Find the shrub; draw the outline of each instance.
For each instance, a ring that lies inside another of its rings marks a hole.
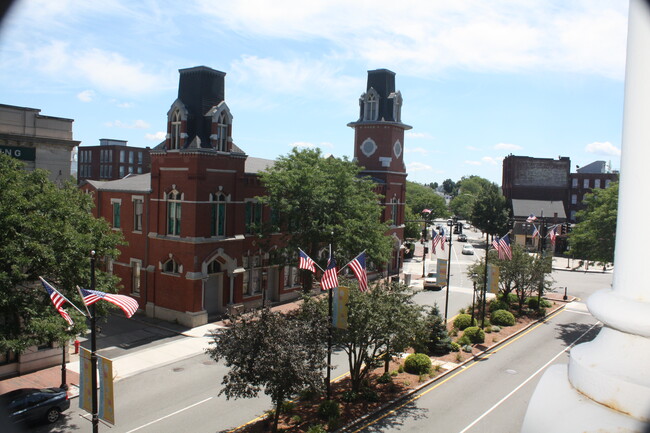
[[[430,371],[432,363],[430,358],[426,354],[418,353],[407,356],[404,363],[404,368],[407,373],[419,375],[422,374],[428,374]]]
[[[485,342],[485,334],[483,330],[478,327],[474,326],[475,327],[470,327],[466,328],[464,332],[463,337],[468,337],[468,338],[472,344],[479,344]]]
[[[302,422],[302,418],[301,415],[293,415],[291,418],[291,422],[295,424],[298,424]]]
[[[459,308],[459,314],[466,314],[466,310],[465,308],[461,308],[460,310]]]
[[[472,326],[471,320],[471,316],[468,314],[460,314],[455,318],[454,323],[454,327],[460,330],[464,330],[466,328],[470,326]]]
[[[306,388],[299,392],[299,399],[303,401],[310,401],[314,399],[319,395],[318,391],[312,388]]]
[[[458,346],[463,346],[470,345],[471,343],[471,341],[468,336],[464,335],[458,339],[457,342],[460,345]]]
[[[509,310],[509,304],[506,302],[502,300],[494,300],[490,302],[489,307],[489,312],[493,312],[497,310]]]
[[[305,432],[308,433],[327,433],[327,432],[324,426],[320,424],[316,424],[318,425],[313,425]]]
[[[463,357],[461,353],[457,353],[455,358],[456,360],[456,362],[461,362],[463,359]]]
[[[486,334],[487,333],[491,333],[492,331],[492,326],[486,326],[484,330]]]
[[[340,417],[340,408],[339,403],[333,400],[325,400],[319,405],[318,414],[320,418],[328,420],[332,418]]]
[[[491,322],[497,325],[502,326],[511,326],[515,324],[515,319],[514,315],[510,312],[505,310],[497,310],[491,314]]]
[[[537,315],[540,317],[545,317],[546,315],[546,308],[542,307],[541,307],[537,309]]]
[[[501,328],[500,327],[496,325],[492,325],[491,328],[492,332],[496,332],[494,333],[500,332]]]
[[[379,396],[377,392],[371,389],[367,389],[363,391],[363,396],[362,394],[363,399],[369,402],[375,402],[379,401]]]
[[[385,384],[391,382],[392,382],[392,377],[391,373],[383,373],[377,380],[377,382],[381,384]]]
[[[398,374],[401,373],[405,372],[404,371],[404,366],[402,365],[401,364],[398,368]]]
[[[525,302],[529,309],[533,310],[537,310],[539,305],[537,297],[528,297]]]
[[[471,345],[467,345],[463,346],[462,350],[467,353],[471,353],[472,351],[473,350]]]
[[[460,345],[456,342],[452,342],[451,345],[452,351],[455,352],[459,352],[460,348]]]
[[[347,390],[343,392],[342,396],[342,400],[347,403],[349,403],[353,402],[357,400],[359,396],[358,393],[350,390]]]
[[[457,336],[458,332],[458,329],[456,328],[452,328],[448,333],[448,334],[450,337],[454,337]]]
[[[546,299],[542,299],[541,306],[541,307],[548,308],[552,307],[552,303],[548,300]]]
[[[502,295],[499,298],[499,300],[506,302],[510,305],[514,304],[518,304],[519,300],[519,299],[516,293],[510,293],[506,296]]]

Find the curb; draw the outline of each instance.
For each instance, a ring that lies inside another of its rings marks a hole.
[[[569,301],[559,301],[565,304],[559,306],[543,317],[536,320],[504,339],[498,342],[464,361],[455,367],[416,387],[404,394],[378,408],[372,412],[365,415],[336,430],[335,433],[343,433],[357,427],[365,421],[375,417],[382,412],[392,407],[396,406],[421,390],[431,385],[463,367],[470,362],[475,361],[486,353],[512,339],[537,324],[545,321],[545,320],[566,307]]]

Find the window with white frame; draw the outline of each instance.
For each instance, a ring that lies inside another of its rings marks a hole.
[[[207,269],[207,273],[209,274],[213,274],[222,272],[221,265],[219,261],[215,259],[208,264]]]
[[[261,263],[261,255],[243,256],[243,267],[247,270],[243,275],[243,294],[246,296],[250,296],[258,294],[262,292],[262,281],[263,269]]]
[[[143,199],[138,197],[139,198],[133,198],[133,207],[134,209],[133,213],[134,217],[133,230],[141,232],[143,227]]]
[[[599,179],[595,179],[594,184],[594,188],[600,188],[601,186],[601,180]]]
[[[167,194],[167,214],[168,220],[167,235],[180,235],[181,215],[181,194],[177,190],[173,190]]]
[[[577,196],[576,194],[572,194],[571,197],[571,204],[577,204]]]
[[[129,151],[129,163],[132,164],[134,163],[134,153],[133,151]]]
[[[138,296],[140,295],[141,279],[141,272],[142,264],[141,260],[135,259],[131,259],[132,286],[131,291],[132,294]]]
[[[398,224],[398,204],[399,202],[396,196],[391,201],[391,217],[392,225],[397,226]]]
[[[217,126],[217,143],[216,149],[219,151],[224,151],[224,152],[228,150],[227,145],[228,132],[228,128],[226,112],[224,110],[219,116]]]
[[[583,182],[583,188],[589,188],[589,179],[584,179]]]
[[[288,288],[295,287],[299,285],[299,275],[298,268],[294,266],[290,266],[286,265],[288,266],[284,266],[283,279],[283,287]]]
[[[364,120],[371,120],[369,121],[377,120],[378,114],[378,110],[379,96],[375,90],[371,88],[365,95],[364,108]]]
[[[111,201],[112,207],[113,219],[113,223],[112,227],[118,230],[121,226],[121,200],[117,199],[112,199]]]
[[[181,115],[180,110],[176,109],[172,114],[171,120],[170,143],[170,149],[179,149],[181,142]]]
[[[120,163],[124,163],[126,159],[125,155],[126,151],[124,150],[120,150],[120,156],[119,161]]]
[[[605,188],[608,188],[610,185],[611,181],[610,179],[606,179],[605,182]]]
[[[577,178],[573,178],[572,181],[572,186],[573,188],[577,188],[578,186],[578,180]]]
[[[263,204],[251,201],[247,201],[245,204],[245,234],[252,234],[259,229],[259,225],[261,224],[262,212],[262,205]]]
[[[211,207],[211,236],[225,236],[226,214],[226,198],[223,193],[219,193],[211,197],[212,202]]]

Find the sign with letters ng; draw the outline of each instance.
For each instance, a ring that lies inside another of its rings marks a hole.
[[[35,161],[35,148],[31,148],[10,146],[0,146],[0,153],[7,155],[20,160],[27,161]]]

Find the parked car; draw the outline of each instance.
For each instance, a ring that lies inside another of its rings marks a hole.
[[[53,423],[59,419],[61,412],[70,408],[70,402],[66,390],[62,388],[46,388],[42,389],[32,388],[23,388],[11,391],[0,396],[0,405],[5,407],[9,415],[10,420],[15,423],[30,422],[44,422]]]
[[[467,242],[467,236],[464,234],[459,234],[457,238],[458,241],[463,242]]]
[[[464,245],[462,250],[462,254],[467,255],[474,255],[474,249],[472,245],[471,244],[467,244],[465,245]]]
[[[429,289],[434,290],[441,290],[442,288],[437,282],[437,274],[433,272],[429,272],[426,276],[423,283],[423,289],[425,290]]]
[[[470,229],[471,225],[470,227],[470,224],[467,224],[467,223],[463,225],[463,228],[466,229]]]

